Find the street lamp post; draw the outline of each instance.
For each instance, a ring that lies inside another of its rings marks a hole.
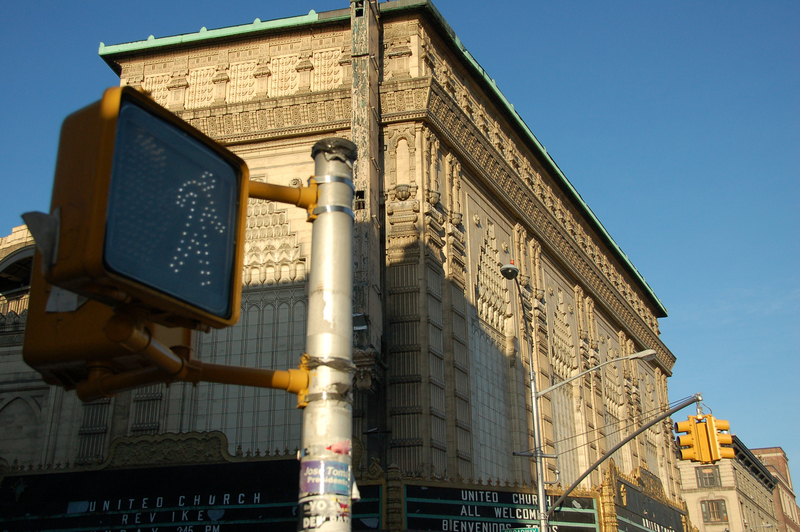
[[[501,266],[501,273],[506,279],[514,281],[517,287],[520,303],[523,309],[523,321],[526,333],[529,337],[530,352],[529,357],[529,377],[531,389],[531,402],[532,420],[534,432],[534,443],[533,456],[536,468],[537,486],[537,502],[540,526],[540,532],[548,532],[548,518],[546,512],[546,497],[543,470],[543,460],[542,441],[538,407],[537,383],[533,360],[533,346],[527,328],[527,321],[524,316],[524,308],[521,290],[517,277],[520,269],[513,264]]]
[[[524,315],[524,306],[522,300],[522,294],[518,279],[519,268],[512,263],[501,267],[501,273],[506,279],[515,281],[523,315],[523,321],[530,348],[529,365],[529,376],[531,387],[531,407],[533,420],[534,446],[533,451],[513,452],[514,456],[532,456],[535,462],[537,482],[537,498],[540,528],[540,532],[548,532],[548,525],[549,515],[547,509],[543,462],[543,458],[555,458],[556,455],[544,454],[543,449],[538,404],[538,399],[553,390],[581,377],[586,374],[597,370],[608,364],[624,360],[642,359],[646,361],[653,360],[656,356],[656,352],[651,349],[646,350],[624,357],[608,360],[578,374],[538,392],[533,357],[533,345],[528,329],[527,320]]]

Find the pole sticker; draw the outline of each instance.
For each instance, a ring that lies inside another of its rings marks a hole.
[[[300,486],[300,493],[313,493],[320,494],[329,493],[341,495],[349,495],[350,491],[350,467],[347,463],[320,460],[318,461],[306,461],[301,463]]]

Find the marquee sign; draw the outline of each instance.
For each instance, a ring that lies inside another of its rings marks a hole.
[[[184,466],[176,466],[4,476],[0,482],[0,531],[46,530],[56,532],[126,531],[131,532],[241,532],[253,530],[255,526],[277,532],[294,532],[297,528],[297,508],[299,473],[299,462],[293,459]],[[381,486],[360,486],[362,499],[353,506],[352,530],[373,530],[382,526]]]
[[[616,496],[617,500],[616,509],[619,532],[683,532],[682,512],[647,495],[638,488],[625,482],[618,480],[616,485],[617,491]]]
[[[539,522],[537,518],[538,498],[536,494],[509,491],[449,488],[413,485],[405,485],[406,528],[414,530],[431,530],[447,532],[499,532],[522,528],[538,528]],[[599,532],[596,501],[592,498],[567,497],[562,506],[555,511],[549,522],[552,532]],[[548,496],[548,505],[556,499]]]

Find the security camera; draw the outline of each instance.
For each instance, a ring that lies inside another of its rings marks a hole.
[[[505,278],[509,280],[515,280],[519,273],[519,268],[513,264],[506,264],[501,267],[500,272],[503,276]]]

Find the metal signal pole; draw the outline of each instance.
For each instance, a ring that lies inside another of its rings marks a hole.
[[[354,218],[352,203],[354,195],[353,164],[357,156],[355,144],[344,139],[331,138],[316,142],[312,150],[316,174],[312,179],[318,186],[319,193],[316,208],[310,211],[314,219],[308,287],[307,364],[310,374],[307,402],[303,415],[302,447],[300,453],[299,530],[330,532],[349,531],[353,489],[351,447],[352,423],[352,351],[353,333],[352,320],[353,298],[353,240]]]

